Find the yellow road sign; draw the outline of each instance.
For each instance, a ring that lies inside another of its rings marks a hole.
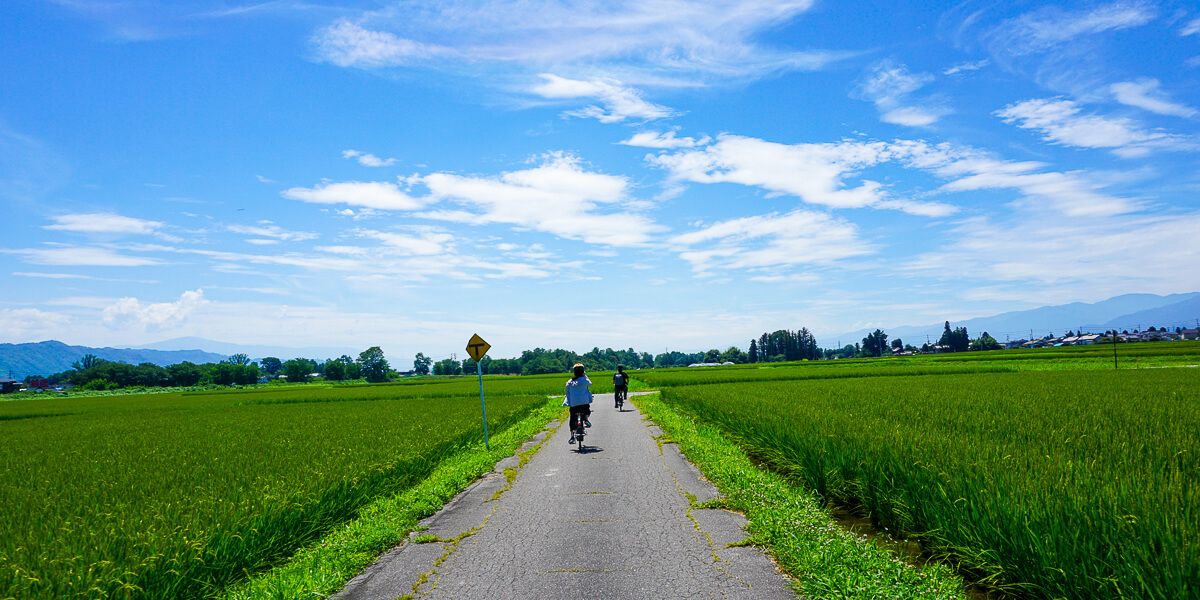
[[[468,353],[477,363],[480,362],[491,346],[477,334],[474,334],[468,343],[466,349]]]

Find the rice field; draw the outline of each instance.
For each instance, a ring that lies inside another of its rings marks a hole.
[[[757,371],[794,371],[798,376],[765,375],[756,380],[733,380],[742,369],[693,370],[693,385],[686,385],[685,373],[639,372],[637,376],[663,388],[663,401],[701,420],[717,425],[767,466],[802,483],[833,505],[856,508],[882,530],[918,540],[927,553],[956,565],[974,579],[1022,598],[1200,598],[1200,369],[1182,368],[1083,370],[1048,369],[999,372],[958,359],[967,372],[932,372],[946,364],[898,366],[885,376],[876,376],[889,367],[859,366],[864,376],[844,376],[847,365],[823,368],[820,364]],[[1178,354],[1169,360],[1195,360]]]
[[[464,447],[483,442],[477,382],[465,379],[425,385],[339,386],[0,402],[0,507],[0,598],[206,598],[240,578],[286,560],[299,547],[315,540],[375,498],[400,492],[424,478],[441,460]],[[546,393],[561,392],[563,376],[541,382],[527,377],[520,385],[486,381],[489,427],[494,434],[546,402]]]

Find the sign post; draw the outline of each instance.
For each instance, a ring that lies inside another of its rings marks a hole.
[[[485,439],[485,448],[490,449],[490,443],[488,438],[488,434],[486,416],[486,408],[484,400],[484,393],[482,385],[482,372],[481,361],[490,348],[490,344],[483,340],[478,334],[474,334],[468,343],[466,349],[469,355],[475,360],[477,369],[481,402],[481,409],[483,420],[483,427]]]

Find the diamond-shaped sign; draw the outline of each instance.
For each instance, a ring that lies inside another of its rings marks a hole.
[[[477,334],[474,334],[468,343],[466,349],[468,353],[476,362],[480,362],[490,348],[491,346]]]

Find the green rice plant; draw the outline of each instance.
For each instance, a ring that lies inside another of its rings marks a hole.
[[[210,596],[235,581],[287,559],[293,551],[349,519],[374,499],[403,491],[426,477],[441,460],[482,440],[478,395],[439,398],[387,397],[385,387],[363,397],[335,402],[254,403],[243,400],[264,394],[220,393],[58,399],[0,404],[0,478],[15,483],[0,490],[0,598],[198,598]],[[496,434],[546,402],[545,394],[492,396],[488,402],[489,428]]]
[[[745,367],[694,368],[685,370],[637,371],[634,376],[651,387],[662,388],[677,386],[743,382],[824,379],[867,378],[894,376],[937,375],[972,373],[992,373],[1017,371],[1015,367],[1004,365],[944,364],[915,364],[881,361],[870,362],[826,361],[807,363],[767,363],[773,366]]]
[[[1200,412],[1200,369],[1143,369],[1122,371],[1061,371],[779,381],[670,387],[663,392],[664,401],[720,427],[771,468],[805,484],[829,501],[863,510],[878,527],[896,534],[914,536],[929,553],[952,562],[984,583],[1025,596],[1047,598],[1128,598],[1167,599],[1200,597]]]

